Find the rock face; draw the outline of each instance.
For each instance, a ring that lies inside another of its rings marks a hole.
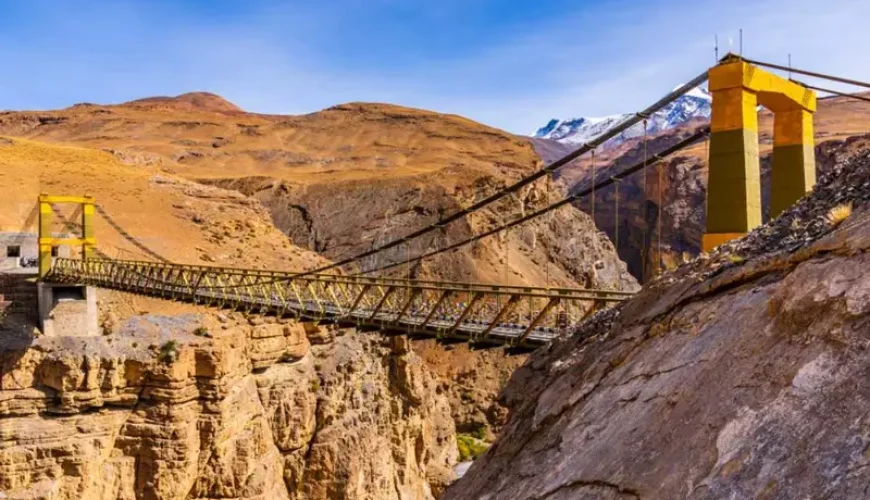
[[[92,338],[32,338],[25,329],[4,332],[0,363],[0,490],[7,499],[171,499],[194,498],[295,499],[343,498],[430,499],[452,479],[451,468],[456,459],[455,434],[448,403],[405,339],[389,339],[347,331],[310,333],[320,344],[311,346],[302,324],[255,321],[256,325],[230,320],[222,323],[198,316],[149,316],[131,320],[115,335]]]
[[[467,344],[439,345],[433,340],[426,340],[413,343],[414,350],[438,378],[440,382],[439,391],[447,395],[457,432],[484,436],[492,440],[507,420],[507,409],[498,401],[497,396],[515,369],[524,363],[527,358],[527,354],[510,354],[504,349],[493,349],[471,350]]]
[[[870,153],[865,151],[825,175],[814,193],[779,218],[747,236],[656,280],[635,298],[590,319],[573,335],[533,354],[529,362],[515,372],[503,395],[511,410],[510,421],[494,446],[442,497],[449,499],[570,499],[867,498],[870,481],[870,397],[868,393],[870,323]],[[850,202],[856,211],[842,221],[825,219],[830,207]]]
[[[275,226],[287,233],[296,244],[337,260],[397,239],[496,192],[507,185],[505,179],[487,176],[467,181],[466,185],[448,189],[440,185],[439,174],[428,174],[416,180],[377,179],[310,186],[299,186],[264,178],[218,181],[219,186],[240,191],[257,199],[271,211]],[[384,274],[430,279],[537,285],[570,286],[632,290],[636,282],[616,255],[605,234],[598,231],[588,216],[572,207],[565,207],[546,216],[533,220],[506,233],[415,263],[410,270],[404,265],[387,270]],[[496,203],[475,214],[416,240],[410,246],[402,245],[361,263],[360,270],[370,270],[444,247],[481,233],[547,205],[547,188],[543,184]],[[550,193],[552,203],[559,198],[558,190],[554,186]]]

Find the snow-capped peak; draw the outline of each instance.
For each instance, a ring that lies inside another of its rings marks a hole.
[[[687,92],[684,96],[689,96],[711,101],[712,101],[712,96],[709,91],[705,88],[701,87],[695,87]],[[675,87],[672,91],[675,91],[684,85],[682,84]]]
[[[673,128],[693,118],[700,117],[710,118],[712,97],[706,88],[696,87],[652,115],[647,122],[647,133],[654,133]],[[545,126],[536,131],[535,137],[552,139],[569,144],[577,144],[587,142],[631,115],[623,114],[603,117],[583,117],[564,120],[553,119]],[[606,145],[616,145],[628,139],[642,135],[644,131],[643,124],[639,123],[609,141]]]

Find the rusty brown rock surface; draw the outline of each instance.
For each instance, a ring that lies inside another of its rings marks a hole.
[[[317,184],[304,184],[264,177],[208,181],[216,185],[241,192],[257,200],[270,210],[274,224],[297,244],[333,260],[338,260],[400,238],[495,193],[517,179],[518,175],[495,175],[465,170],[461,174],[450,172],[425,173],[411,178],[372,177],[367,179]],[[413,278],[529,285],[574,286],[632,290],[636,284],[605,235],[597,230],[589,217],[573,207],[564,207],[550,215],[533,220],[509,231],[408,266],[404,265],[387,270],[384,274]],[[439,230],[359,263],[359,269],[366,271],[445,247],[544,207],[560,198],[557,188],[540,183]]]
[[[573,335],[533,354],[529,362],[515,372],[502,396],[512,410],[509,422],[491,450],[445,492],[444,499],[571,499],[866,498],[870,492],[870,393],[867,386],[870,349],[870,155],[865,151],[821,181],[822,186],[787,213],[739,241],[662,277],[629,302],[591,318]],[[852,202],[856,211],[839,224],[824,220],[828,208],[844,202]]]
[[[510,354],[506,349],[472,349],[466,344],[440,345],[434,340],[414,341],[413,349],[439,379],[439,390],[446,395],[450,405],[457,432],[481,435],[493,440],[507,419],[507,410],[497,398],[498,394],[504,387],[514,370],[526,361],[528,354]]]
[[[335,498],[432,499],[452,478],[451,468],[456,459],[455,435],[448,400],[435,389],[435,380],[405,341],[349,331],[334,331],[329,342],[310,346],[303,325],[256,320],[251,324],[239,315],[218,319],[200,315],[161,316],[151,315],[129,319],[116,334],[90,338],[34,337],[22,328],[3,331],[0,370],[0,490],[6,498],[25,499],[300,499]]]

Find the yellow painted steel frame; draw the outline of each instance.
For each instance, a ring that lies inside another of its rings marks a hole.
[[[494,328],[512,311],[521,298],[522,297],[514,295],[510,297],[503,307],[499,311],[484,331],[478,336],[473,336],[471,340],[475,340],[478,338],[486,339]]]
[[[61,283],[73,282],[178,300],[184,300],[259,313],[292,314],[299,319],[366,325],[394,331],[465,339],[474,342],[514,345],[541,345],[556,336],[558,318],[550,312],[554,305],[561,303],[577,311],[592,311],[600,304],[624,299],[628,294],[621,292],[564,289],[552,290],[523,287],[511,287],[348,277],[333,275],[307,275],[303,277],[273,272],[135,261],[56,259],[46,280]],[[571,322],[582,320],[581,316],[572,317]]]
[[[39,214],[38,245],[39,249],[38,260],[39,279],[45,278],[51,269],[52,254],[52,247],[60,245],[81,246],[82,250],[82,260],[93,258],[93,250],[96,244],[94,235],[93,222],[95,211],[95,202],[93,197],[87,196],[80,197],[72,196],[53,196],[42,194],[38,198]],[[82,208],[82,234],[80,238],[53,238],[51,232],[51,224],[53,212],[52,204],[79,204]]]
[[[471,300],[465,307],[458,317],[453,325],[446,334],[448,336],[452,336],[457,330],[466,318],[471,312],[477,304],[483,297],[484,294],[482,292],[478,292],[473,295]]]
[[[559,300],[558,298],[551,298],[546,305],[530,323],[520,337],[516,341],[516,345],[522,345],[533,330],[552,308],[558,304]]]
[[[812,116],[816,109],[816,95],[812,90],[751,65],[734,56],[727,58],[720,64],[709,71],[709,88],[713,97],[712,106],[706,230],[702,243],[702,250],[708,251],[725,242],[744,235],[762,223],[759,162],[757,105],[762,105],[774,113],[774,145],[771,184],[771,215],[776,216],[814,187],[815,179]]]
[[[413,289],[404,305],[398,314],[395,320],[397,322],[401,321],[401,320],[407,312],[416,298],[419,297],[422,291],[418,289]]]
[[[443,290],[439,297],[425,318],[420,326],[423,328],[426,328],[437,311],[443,304],[451,294],[452,292],[448,290]]]
[[[324,274],[310,274],[268,271],[254,269],[230,268],[145,261],[90,259],[95,262],[125,268],[136,265],[140,269],[156,270],[182,268],[188,272],[198,274],[202,281],[197,288],[215,290],[240,288],[240,285],[230,283],[232,279],[258,279],[257,284],[316,282],[361,286],[365,285],[385,288],[394,285],[404,288],[411,288],[423,290],[447,290],[461,292],[470,292],[479,291],[526,297],[549,298],[555,296],[566,299],[599,300],[607,302],[618,302],[635,294],[618,290],[494,285],[475,283],[461,283],[377,277]],[[209,275],[220,279],[221,283],[210,281]],[[207,278],[211,283],[205,283]]]

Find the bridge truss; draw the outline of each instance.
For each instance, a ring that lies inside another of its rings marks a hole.
[[[256,313],[293,316],[300,320],[344,324],[481,344],[533,347],[548,343],[563,330],[578,323],[610,302],[617,302],[631,296],[631,292],[559,288],[521,287],[435,282],[374,277],[291,273],[149,262],[94,259],[80,260],[57,258],[45,279],[54,282],[93,286]]]

